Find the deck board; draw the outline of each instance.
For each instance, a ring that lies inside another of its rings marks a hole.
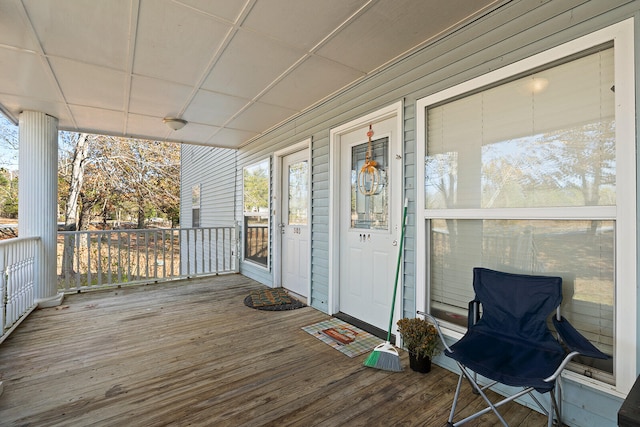
[[[0,347],[0,379],[4,384],[4,392],[0,397],[0,425],[5,426],[183,426],[329,426],[346,425],[445,426],[458,375],[434,365],[431,373],[424,375],[409,371],[406,352],[402,352],[403,373],[393,373],[367,368],[362,364],[367,354],[350,359],[300,329],[330,317],[310,307],[288,311],[273,312],[250,309],[243,304],[243,299],[250,291],[264,286],[243,276],[235,274],[135,287],[68,295],[60,307],[34,311]],[[511,402],[503,410],[505,417],[515,425],[545,425],[545,416]],[[466,387],[460,409],[467,411],[478,406],[478,401]],[[498,426],[496,417],[490,414],[468,424],[472,426]]]

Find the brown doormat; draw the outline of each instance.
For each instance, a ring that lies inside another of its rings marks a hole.
[[[273,311],[290,310],[307,306],[300,301],[290,296],[286,290],[282,288],[269,288],[267,289],[252,291],[244,300],[244,304],[249,307],[261,310]]]

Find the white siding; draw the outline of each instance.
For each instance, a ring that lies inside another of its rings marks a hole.
[[[236,157],[237,153],[235,150],[189,145],[182,145],[181,154],[182,163],[181,176],[181,194],[180,217],[181,227],[188,228],[192,226],[191,188],[195,185],[201,185],[200,225],[204,227],[233,226],[236,220],[234,209],[236,194]],[[215,173],[210,172],[215,169]]]

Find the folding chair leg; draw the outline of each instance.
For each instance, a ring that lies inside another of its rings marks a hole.
[[[448,421],[448,426],[453,426],[453,420],[458,399],[460,394],[462,382],[464,376],[464,371],[461,371],[458,381],[452,404],[450,415]]]
[[[449,420],[447,426],[453,427],[461,425],[486,413],[493,411],[504,427],[509,427],[507,423],[497,409],[497,408],[490,400],[483,391],[481,387],[475,382],[471,380],[472,374],[470,374],[468,370],[458,362],[458,365],[461,370],[461,372],[453,402]],[[475,391],[481,395],[488,407],[466,418],[455,423],[453,423],[454,414],[462,383],[462,379],[463,375],[467,378]]]
[[[553,390],[550,393],[550,406],[548,414],[548,422],[547,427],[553,427],[553,424],[554,414],[556,410],[555,398],[553,394]]]
[[[466,377],[472,389],[472,393],[476,395],[480,395],[481,394],[477,391],[475,386],[474,385],[475,382],[477,385],[477,375],[474,371],[473,375],[473,379]]]
[[[561,404],[561,391],[559,388],[558,398],[556,398],[556,394],[553,389],[550,392],[550,406],[548,423],[548,427],[553,427],[554,415],[555,413],[556,417],[558,426],[562,427]]]

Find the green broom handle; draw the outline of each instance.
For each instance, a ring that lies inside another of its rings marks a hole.
[[[393,320],[398,283],[400,271],[404,238],[406,223],[408,203],[408,198],[405,198],[403,212],[402,224],[398,256],[395,276],[393,296],[387,337],[387,342],[390,342]]]

